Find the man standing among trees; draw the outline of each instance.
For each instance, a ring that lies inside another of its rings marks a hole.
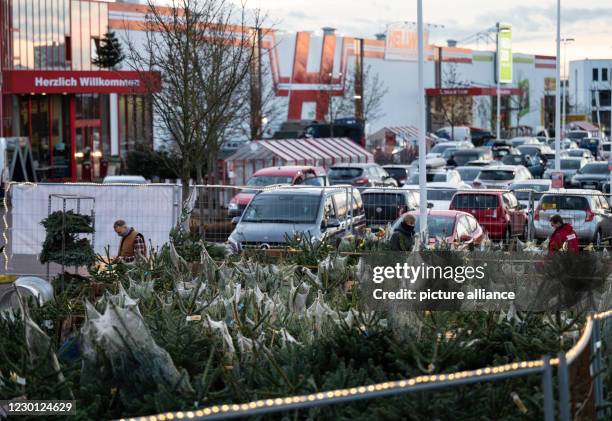
[[[133,263],[138,258],[146,258],[147,250],[145,240],[143,235],[136,231],[133,227],[129,227],[125,220],[116,220],[113,226],[115,231],[121,238],[118,254],[118,260],[124,263]]]

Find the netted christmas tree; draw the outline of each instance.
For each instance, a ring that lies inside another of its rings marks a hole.
[[[61,211],[57,211],[52,213],[40,223],[46,228],[46,236],[40,256],[40,263],[47,263],[52,262],[68,266],[89,266],[95,262],[95,256],[91,241],[87,238],[81,238],[81,234],[90,234],[94,232],[93,223],[93,218],[87,215],[79,214],[70,210],[65,212]]]

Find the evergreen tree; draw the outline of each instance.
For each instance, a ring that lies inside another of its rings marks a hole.
[[[107,32],[101,40],[97,48],[97,57],[91,61],[92,63],[100,68],[113,69],[124,60],[125,56],[124,56],[120,42],[113,31]]]

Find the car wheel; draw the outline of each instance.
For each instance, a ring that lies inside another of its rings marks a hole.
[[[597,249],[601,248],[603,242],[603,238],[601,229],[599,227],[595,235],[594,240],[593,242]]]
[[[504,238],[504,242],[507,244],[509,244],[512,237],[511,233],[511,229],[510,226],[508,226],[505,231]]]

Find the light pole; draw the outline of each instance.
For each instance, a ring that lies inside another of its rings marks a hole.
[[[567,66],[568,62],[566,52],[567,48],[567,44],[575,41],[575,38],[562,38],[561,41],[563,44],[563,58],[564,62],[563,69],[565,78],[565,82],[562,91],[562,133],[565,134],[566,130],[566,104],[567,100],[566,95],[566,89],[568,86],[569,77],[568,76]]]
[[[417,21],[418,43],[418,89],[417,93],[418,103],[418,122],[419,168],[420,215],[419,226],[419,232],[422,245],[428,244],[427,214],[428,210],[426,179],[426,139],[425,132],[426,128],[425,103],[424,74],[424,50],[423,27],[423,9],[422,0],[417,0]]]
[[[560,58],[561,50],[560,46],[561,42],[561,0],[557,0],[557,25],[556,48],[556,84],[555,107],[555,171],[560,171],[560,154],[561,110],[560,95],[561,91],[560,82],[561,71],[560,67]]]

